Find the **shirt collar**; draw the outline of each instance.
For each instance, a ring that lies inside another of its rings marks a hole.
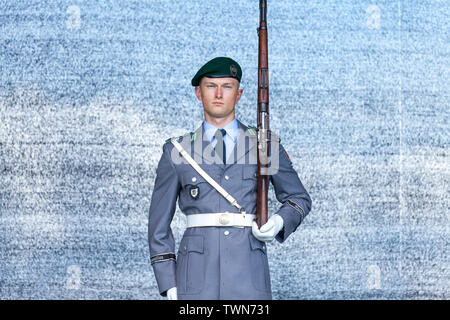
[[[236,141],[239,130],[239,126],[237,121],[236,118],[235,118],[222,129],[225,129],[228,136],[232,138],[235,143]],[[216,127],[209,123],[205,120],[203,124],[204,131],[207,138],[210,142],[213,140],[215,133],[219,128]]]

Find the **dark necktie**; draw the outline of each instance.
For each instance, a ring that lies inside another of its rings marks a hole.
[[[215,134],[215,138],[217,142],[214,149],[215,149],[216,154],[221,158],[224,164],[226,163],[226,148],[224,140],[224,136],[226,135],[226,130],[224,129],[218,129]]]

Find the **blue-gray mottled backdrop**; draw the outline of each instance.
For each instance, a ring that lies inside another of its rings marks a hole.
[[[160,299],[149,260],[147,237],[147,216],[158,162],[165,139],[195,129],[202,117],[202,109],[189,82],[203,62],[220,55],[232,56],[242,65],[244,96],[236,108],[242,122],[255,125],[256,108],[258,0],[198,1],[151,0],[147,1],[22,1],[0,0],[0,299]],[[313,209],[298,231],[283,244],[273,243],[268,246],[274,299],[450,299],[449,210],[450,5],[448,0],[421,1],[351,0],[319,1],[269,0],[269,54],[272,128],[279,133],[301,179],[313,200]],[[172,225],[177,242],[181,237],[186,220],[178,210]],[[271,192],[271,212],[279,206]]]

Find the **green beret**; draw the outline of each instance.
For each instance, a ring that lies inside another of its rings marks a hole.
[[[222,78],[229,77],[237,79],[240,82],[242,75],[242,70],[240,66],[237,62],[230,58],[224,57],[218,57],[209,61],[201,67],[191,81],[192,86],[199,86],[201,78],[205,76],[212,78]]]

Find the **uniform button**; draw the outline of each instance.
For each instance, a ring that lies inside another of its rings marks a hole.
[[[228,236],[230,232],[229,231],[225,231],[224,234],[224,235]]]
[[[196,176],[195,178],[194,176],[192,179],[192,182],[196,182],[197,180]]]
[[[229,180],[229,176],[225,175],[224,179],[225,177],[225,180]]]

